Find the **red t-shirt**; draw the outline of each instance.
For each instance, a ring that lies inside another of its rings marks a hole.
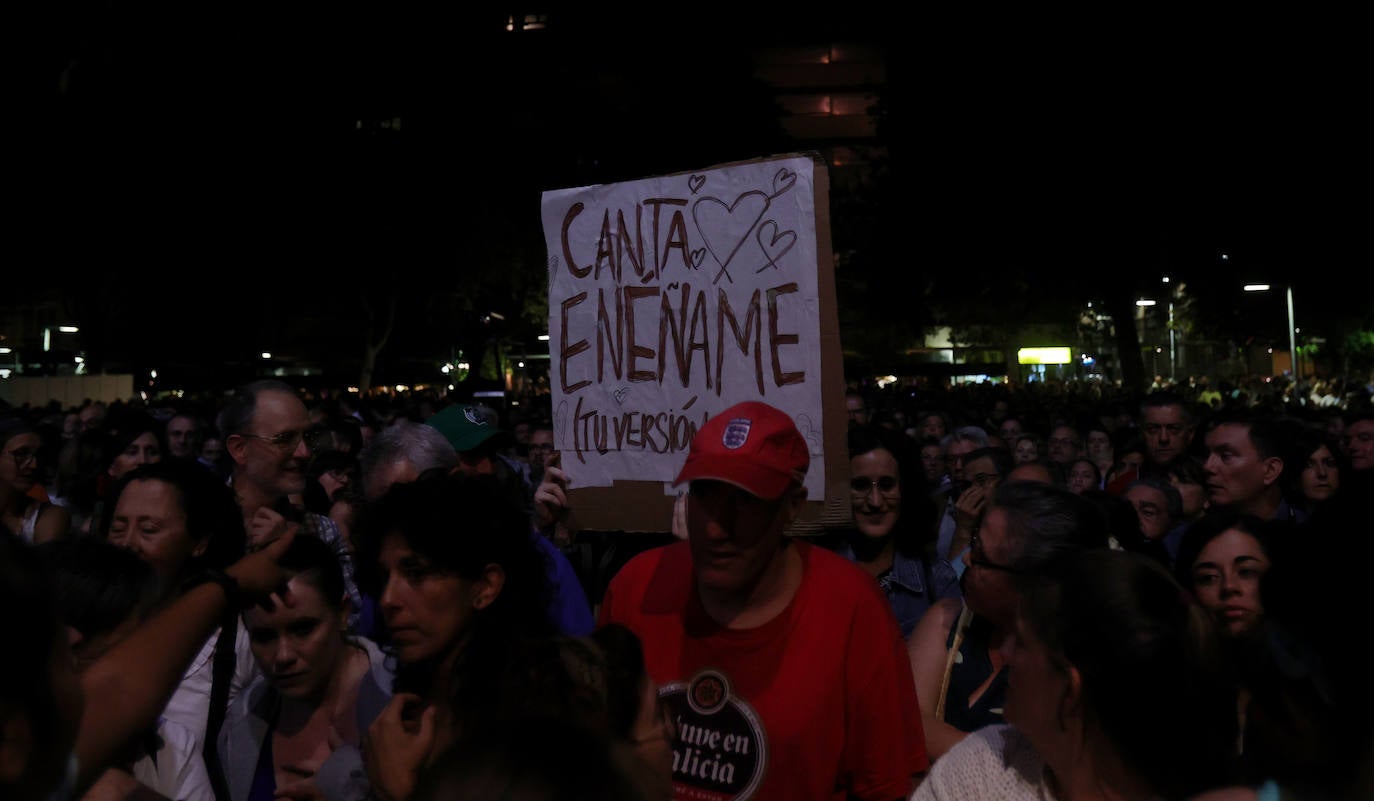
[[[834,801],[848,797],[885,801],[907,798],[913,775],[927,770],[928,761],[908,656],[890,607],[870,576],[837,554],[794,540],[803,564],[803,579],[791,603],[775,619],[750,630],[725,629],[707,616],[696,592],[687,542],[675,543],[637,555],[612,580],[603,598],[599,622],[624,624],[642,639],[648,671],[677,722],[674,762],[675,798],[684,801],[767,799]]]

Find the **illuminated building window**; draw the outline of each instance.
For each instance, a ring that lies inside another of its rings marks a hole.
[[[512,32],[518,29],[523,31],[542,30],[547,27],[547,15],[543,14],[526,14],[521,16],[513,15],[508,15],[505,28],[508,32]]]

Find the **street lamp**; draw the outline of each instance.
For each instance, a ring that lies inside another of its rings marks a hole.
[[[1287,323],[1290,351],[1290,366],[1294,381],[1298,380],[1300,376],[1297,363],[1298,355],[1296,347],[1296,328],[1294,318],[1294,308],[1292,287],[1290,283],[1286,288]],[[1247,284],[1242,288],[1248,292],[1267,291],[1271,288],[1269,284]]]
[[[1170,367],[1170,380],[1176,380],[1176,348],[1174,314],[1174,303],[1175,291],[1171,288],[1169,291],[1168,314],[1168,327],[1170,351],[1169,365]],[[1162,278],[1162,283],[1167,284],[1171,281],[1167,275]]]
[[[44,326],[43,331],[42,348],[45,353],[51,351],[51,343],[53,330],[53,326]],[[78,326],[70,325],[61,325],[56,327],[57,332],[69,334],[79,333],[80,329]]]

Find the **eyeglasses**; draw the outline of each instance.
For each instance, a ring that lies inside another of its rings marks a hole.
[[[1004,572],[1012,574],[1020,574],[1025,572],[1017,568],[988,561],[982,547],[980,537],[976,533],[971,537],[968,554],[971,565],[991,570]]]
[[[891,476],[881,476],[875,479],[860,476],[856,476],[851,479],[851,492],[856,496],[866,496],[876,488],[884,497],[891,497],[898,491],[898,478]]]
[[[283,432],[273,435],[263,435],[251,433],[244,433],[239,435],[244,437],[262,440],[277,449],[286,452],[294,451],[304,439],[307,447],[313,449],[313,443],[314,437],[307,437],[307,432],[297,430]]]
[[[26,465],[37,461],[37,455],[36,451],[25,448],[21,448],[8,452],[13,458],[17,466],[22,467]]]

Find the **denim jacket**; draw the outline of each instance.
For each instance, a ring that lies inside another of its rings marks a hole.
[[[899,624],[903,638],[908,638],[921,617],[935,601],[944,598],[961,598],[958,575],[947,560],[936,560],[931,570],[927,573],[924,559],[895,552],[890,580],[887,584],[885,592]],[[855,561],[855,555],[849,543],[841,541],[836,547],[836,552],[851,561]]]

